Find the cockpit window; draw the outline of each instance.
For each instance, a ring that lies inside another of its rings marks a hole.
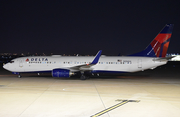
[[[10,63],[14,63],[14,61],[10,61]]]

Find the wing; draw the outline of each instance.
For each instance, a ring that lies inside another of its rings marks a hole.
[[[69,69],[72,71],[88,71],[93,69],[91,67],[97,64],[101,55],[102,51],[101,49],[99,52],[98,50],[98,52],[91,63],[90,64],[86,64],[75,66],[68,68]]]

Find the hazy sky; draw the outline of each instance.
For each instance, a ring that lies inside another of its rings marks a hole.
[[[138,52],[144,49],[167,23],[174,23],[174,28],[169,48],[167,53],[180,53],[180,41],[179,37],[180,31],[180,2],[171,0],[148,0],[150,1],[144,0],[139,1],[137,0],[109,0],[111,1],[103,0],[41,0],[43,1],[37,0],[0,0],[0,38],[1,42],[0,49],[0,53],[8,52],[15,53],[29,52],[32,53],[44,53],[67,54],[74,54],[74,53],[95,55],[99,50],[103,50],[102,54],[111,55],[117,55],[120,53],[124,55]]]

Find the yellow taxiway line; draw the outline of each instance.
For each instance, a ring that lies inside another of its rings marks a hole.
[[[120,99],[116,100],[117,101],[122,101],[122,102],[117,104],[102,111],[90,117],[97,117],[102,115],[116,108],[125,104],[129,102],[139,102],[139,100],[118,100]]]

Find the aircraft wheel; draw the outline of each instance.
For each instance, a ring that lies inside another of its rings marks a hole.
[[[81,80],[86,80],[87,79],[86,76],[82,75],[81,78]]]
[[[18,78],[21,78],[21,75],[18,75]]]

